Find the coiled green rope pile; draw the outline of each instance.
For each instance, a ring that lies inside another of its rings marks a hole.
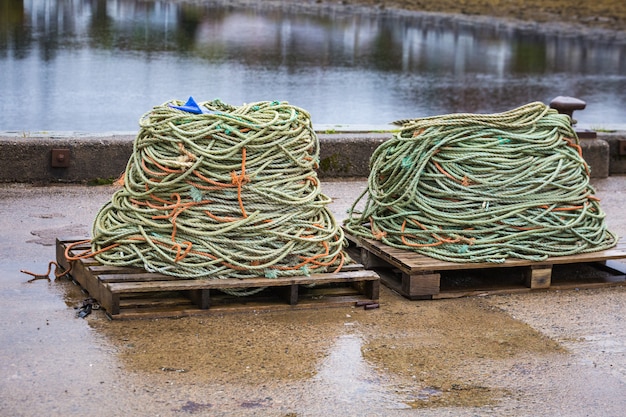
[[[368,187],[351,208],[345,226],[353,235],[380,240],[387,245],[413,251],[441,260],[457,262],[503,262],[510,257],[541,261],[548,257],[597,251],[614,246],[618,239],[606,229],[603,212],[589,182],[589,169],[583,158],[577,137],[570,124],[569,117],[561,114],[541,103],[531,103],[513,110],[493,115],[455,114],[396,122],[403,127],[392,139],[381,145],[371,157]],[[358,212],[355,207],[366,196],[365,208]]]
[[[193,114],[173,107],[183,103],[175,101],[158,106],[142,117],[133,152],[123,178],[123,186],[98,213],[93,223],[92,254],[102,264],[121,266],[135,266],[173,276],[192,278],[245,278],[302,275],[340,268],[344,260],[344,238],[342,230],[326,207],[331,200],[322,193],[315,169],[318,163],[319,143],[307,112],[284,102],[261,102],[235,107],[216,100],[199,104],[202,114]]]

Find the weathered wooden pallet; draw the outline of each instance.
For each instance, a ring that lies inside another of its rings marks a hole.
[[[508,259],[503,263],[459,263],[442,261],[405,250],[392,247],[375,240],[346,235],[354,250],[360,251],[360,262],[368,269],[374,269],[378,271],[383,284],[408,299],[437,299],[503,293],[510,293],[546,289],[588,288],[621,285],[626,282],[626,264],[615,260],[626,259],[626,240],[621,238],[616,247],[601,251],[568,256],[550,257],[543,261],[532,261],[520,259]]]
[[[379,297],[379,275],[371,270],[367,270],[360,264],[345,265],[340,272],[319,273],[308,276],[242,279],[188,279],[147,272],[143,269],[102,265],[93,259],[75,260],[70,276],[106,310],[106,314],[112,319],[175,317],[244,311],[270,311],[292,309],[320,308],[359,304],[366,305],[376,303]],[[65,253],[67,245],[80,239],[57,239],[56,250],[57,262],[64,268],[70,268]],[[255,295],[241,297],[227,294],[221,290],[260,288],[267,287]],[[90,247],[77,245],[71,252],[80,252]]]

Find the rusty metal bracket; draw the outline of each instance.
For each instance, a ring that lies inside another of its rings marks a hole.
[[[51,167],[56,168],[68,168],[70,164],[70,149],[52,149],[51,154]]]

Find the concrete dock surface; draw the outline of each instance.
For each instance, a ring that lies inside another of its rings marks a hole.
[[[553,291],[429,301],[409,301],[382,286],[379,310],[367,310],[355,307],[341,307],[312,311],[250,313],[174,319],[111,321],[98,309],[84,319],[76,317],[76,309],[87,296],[67,279],[31,281],[20,269],[43,273],[55,255],[55,238],[88,234],[96,212],[114,194],[114,186],[1,184],[0,293],[0,416],[251,416],[571,416],[626,416],[626,288],[622,286],[598,289]],[[626,175],[593,180],[609,229],[621,236],[626,235]],[[339,221],[367,183],[362,179],[322,182],[322,191],[333,199],[331,209]]]

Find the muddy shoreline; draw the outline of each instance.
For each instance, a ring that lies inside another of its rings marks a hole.
[[[555,0],[548,2],[540,0],[400,0],[394,1],[372,0],[348,0],[341,3],[346,4],[358,4],[372,6],[380,8],[401,9],[413,11],[448,13],[470,16],[487,16],[541,23],[564,23],[575,24],[587,27],[601,28],[621,31],[625,29],[626,19],[626,3],[612,0],[601,0],[590,2],[585,2],[569,0]]]
[[[600,0],[592,2],[582,2],[570,0],[556,0],[549,2],[538,0],[307,0],[303,1],[285,0],[238,0],[225,2],[220,0],[177,0],[183,3],[221,5],[232,8],[282,9],[300,12],[357,13],[392,13],[447,18],[457,21],[465,21],[482,25],[505,25],[540,32],[549,32],[564,33],[577,36],[582,35],[611,39],[626,40],[626,3],[612,0]]]
[[[303,1],[283,0],[238,0],[225,2],[220,0],[177,0],[182,3],[205,4],[216,4],[231,8],[242,8],[273,9],[280,8],[300,12],[328,11],[334,13],[353,13],[357,12],[368,13],[385,13],[412,14],[416,13],[441,18],[449,18],[485,25],[500,25],[504,24],[540,32],[555,32],[624,40],[626,39],[626,3],[609,0],[600,0],[592,2],[585,2],[570,0],[556,0],[549,2],[541,0],[307,0]]]

